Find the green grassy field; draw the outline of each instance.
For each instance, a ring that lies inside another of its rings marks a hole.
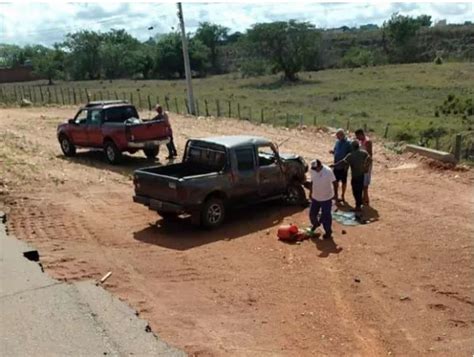
[[[410,133],[416,139],[420,130],[442,127],[449,132],[442,140],[443,147],[449,142],[454,133],[467,131],[469,126],[462,122],[461,116],[435,116],[435,108],[443,103],[450,94],[460,98],[474,98],[474,63],[447,63],[440,65],[427,63],[423,64],[394,65],[355,69],[343,69],[300,73],[300,82],[293,84],[281,82],[278,75],[241,79],[237,73],[193,80],[195,96],[198,100],[200,115],[205,113],[204,100],[208,101],[209,114],[217,116],[216,100],[219,100],[221,116],[229,116],[229,102],[232,117],[237,117],[237,107],[239,102],[241,117],[260,122],[263,110],[264,121],[286,126],[288,113],[289,125],[298,124],[302,115],[305,124],[329,125],[346,127],[349,119],[351,130],[364,126],[380,135],[384,133],[386,124],[390,122],[389,138],[396,138],[400,132]],[[169,110],[176,111],[176,101],[180,112],[185,110],[184,100],[186,96],[184,80],[169,81],[161,80],[135,81],[131,80],[59,82],[50,87],[52,101],[62,101],[60,89],[73,88],[77,91],[77,102],[84,101],[86,87],[92,98],[116,97],[130,99],[131,93],[134,104],[138,104],[139,93],[142,107],[148,107],[148,95],[153,105],[158,99],[165,105],[165,96],[169,97]],[[35,85],[36,101],[40,101],[37,82],[2,85],[3,91],[12,97],[14,85],[25,86],[25,97],[29,96],[28,86]],[[43,86],[44,101],[48,102],[47,86]],[[18,93],[23,89],[17,87]]]

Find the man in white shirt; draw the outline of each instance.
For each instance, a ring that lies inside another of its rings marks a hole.
[[[312,226],[311,230],[314,231],[322,224],[325,232],[323,239],[332,239],[332,216],[331,211],[332,205],[332,201],[334,197],[335,187],[337,184],[335,176],[332,170],[327,166],[322,164],[320,160],[314,160],[311,164],[310,177],[311,175],[311,204],[309,216]],[[321,215],[319,219],[318,217],[320,210],[321,210]]]

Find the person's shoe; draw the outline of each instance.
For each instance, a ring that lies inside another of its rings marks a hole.
[[[328,232],[330,233],[326,233],[323,235],[323,239],[327,240],[332,239],[332,232]]]

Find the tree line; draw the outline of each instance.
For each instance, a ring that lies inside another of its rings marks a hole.
[[[122,29],[113,29],[104,33],[87,30],[67,34],[63,42],[55,43],[51,48],[40,45],[29,45],[22,47],[14,45],[0,45],[0,66],[8,67],[31,64],[35,73],[51,82],[55,79],[86,80],[127,78],[144,79],[158,78],[171,79],[185,77],[180,33],[176,32],[158,35],[141,42]],[[188,36],[190,61],[193,74],[201,77],[211,74],[217,74],[240,70],[242,76],[255,76],[273,73],[282,73],[284,79],[294,81],[298,79],[297,73],[303,70],[317,70],[330,67],[327,55],[330,51],[327,40],[336,31],[318,29],[312,23],[293,20],[255,24],[243,33],[237,32],[231,33],[229,28],[207,22],[200,23],[198,29]],[[380,37],[375,48],[365,48],[354,43],[347,44],[340,52],[336,63],[344,67],[355,67],[391,63],[417,62],[420,51],[416,37],[420,30],[432,26],[431,16],[425,15],[415,17],[405,16],[395,13],[380,28],[375,25],[363,25],[359,31],[368,36],[374,33]],[[354,32],[354,29],[340,28],[342,32]]]

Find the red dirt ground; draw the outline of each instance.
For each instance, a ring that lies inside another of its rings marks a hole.
[[[104,286],[135,308],[157,334],[173,345],[195,355],[388,355],[468,355],[472,354],[474,325],[473,304],[473,171],[436,169],[415,157],[393,154],[376,143],[371,216],[379,216],[378,222],[354,227],[344,227],[336,223],[334,242],[308,240],[296,245],[285,244],[276,240],[276,228],[285,221],[307,226],[307,210],[296,210],[274,203],[236,212],[222,228],[211,232],[199,231],[187,222],[164,224],[156,214],[132,202],[133,187],[130,176],[134,169],[149,164],[138,154],[126,159],[122,166],[113,167],[105,163],[100,152],[81,152],[73,159],[64,159],[55,137],[55,125],[73,114],[75,108],[0,109],[0,199],[9,213],[8,228],[18,237],[39,249],[44,267],[53,277],[65,280],[98,279],[108,271],[114,272]],[[319,157],[327,161],[334,138],[321,130],[288,130],[223,119],[194,119],[172,116],[178,149],[183,149],[186,138],[222,134],[246,133],[266,136],[278,142],[290,137],[281,150],[303,154],[308,160]]]

